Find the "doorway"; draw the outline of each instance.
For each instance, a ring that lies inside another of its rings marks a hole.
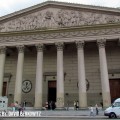
[[[51,101],[56,102],[56,81],[48,81],[48,101]]]
[[[109,83],[110,81],[110,90],[111,98],[111,102],[113,102],[116,98],[120,98],[120,79],[110,79]]]
[[[6,96],[7,88],[7,82],[3,82],[2,95],[2,96]]]

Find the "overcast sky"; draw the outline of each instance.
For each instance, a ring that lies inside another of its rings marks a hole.
[[[0,16],[3,16],[10,13],[26,8],[40,3],[45,1],[49,1],[47,0],[0,0]],[[66,2],[77,3],[90,5],[103,6],[109,7],[113,7],[117,8],[115,7],[120,7],[120,0],[54,0],[55,1],[61,1]],[[50,0],[52,1],[54,1],[52,0]]]

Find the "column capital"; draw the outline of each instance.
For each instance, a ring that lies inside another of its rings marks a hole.
[[[78,49],[83,49],[84,47],[85,42],[83,41],[75,41],[77,48]]]
[[[104,48],[106,43],[106,39],[98,39],[97,42],[98,47],[100,48]]]
[[[56,42],[55,44],[57,48],[58,51],[62,51],[64,46],[64,43],[62,42]]]
[[[6,46],[0,46],[0,54],[5,54],[6,52]]]
[[[37,50],[37,52],[42,52],[44,48],[44,44],[40,43],[42,44],[37,44],[35,45]]]
[[[24,45],[19,45],[17,46],[16,46],[18,50],[19,53],[23,53],[24,51],[24,47],[25,49]]]

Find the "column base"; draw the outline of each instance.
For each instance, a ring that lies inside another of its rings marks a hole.
[[[82,107],[84,108],[79,108],[79,110],[88,110],[88,107]]]
[[[66,108],[64,107],[59,107],[55,108],[55,110],[66,110]]]
[[[44,109],[40,107],[38,108],[34,107],[34,110],[42,110]]]

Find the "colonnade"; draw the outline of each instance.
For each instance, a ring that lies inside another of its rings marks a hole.
[[[104,107],[108,107],[111,103],[110,94],[109,81],[108,76],[108,72],[106,56],[105,47],[105,42],[107,42],[103,39],[99,40],[97,40],[97,43],[99,51],[100,70],[101,76],[102,94],[103,101],[103,105]],[[80,108],[86,108],[87,106],[87,101],[86,82],[85,68],[84,55],[84,41],[76,41],[77,50],[78,62],[78,74],[79,92],[79,104]],[[57,42],[59,43],[55,43],[55,44],[57,48],[57,100],[57,107],[59,108],[63,108],[64,106],[64,76],[63,57],[64,43],[62,42]],[[38,44],[36,45],[37,53],[37,63],[36,68],[35,95],[35,100],[34,107],[37,108],[41,108],[42,106],[42,98],[43,90],[42,92],[43,73],[43,60],[44,56],[43,52],[44,46],[43,44]],[[18,56],[17,67],[16,76],[15,87],[14,100],[19,102],[20,103],[21,103],[22,87],[23,68],[24,62],[24,50],[25,46],[23,45],[19,45],[21,46],[17,46],[18,52]],[[2,94],[2,88],[3,84],[4,72],[6,48],[5,46],[1,46],[0,49],[0,97]]]

